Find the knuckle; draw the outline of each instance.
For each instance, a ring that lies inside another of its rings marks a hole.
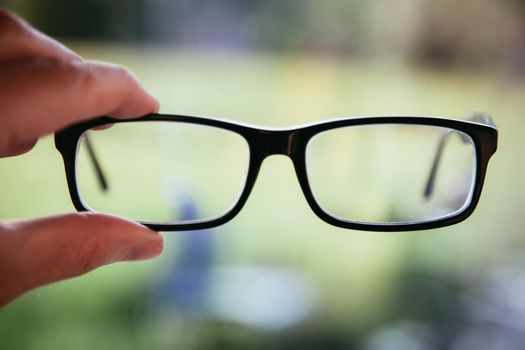
[[[5,25],[12,25],[17,23],[20,21],[16,15],[5,9],[0,8],[0,24]]]
[[[132,78],[133,74],[124,66],[112,63],[105,62],[91,61],[87,61],[86,64],[89,65],[91,72],[105,77],[110,76],[116,76],[122,78]]]
[[[0,9],[0,34],[5,35],[21,34],[27,32],[28,26],[21,18],[10,12],[4,9]]]
[[[79,259],[77,263],[76,270],[74,273],[76,275],[82,275],[89,272],[93,270],[100,265],[98,262],[101,258],[99,257],[102,255],[99,250],[100,244],[95,244],[97,245],[92,245],[86,250]]]
[[[85,78],[85,74],[79,67],[78,62],[71,60],[55,57],[39,57],[31,59],[30,63],[33,67],[33,71],[35,72],[35,76],[42,77],[40,81],[48,83],[48,91],[53,91],[58,94],[62,94],[65,98],[75,91],[75,89]]]
[[[35,57],[30,62],[36,66],[38,70],[46,73],[54,79],[70,79],[73,77],[78,77],[80,72],[79,68],[76,61],[57,57]]]
[[[89,61],[84,61],[79,64],[75,64],[74,66],[78,71],[79,75],[82,79],[82,88],[88,91],[97,90],[101,87],[101,82],[109,78],[112,71],[108,70],[108,65],[104,63]]]
[[[81,67],[81,62],[74,60],[68,60],[68,59],[49,57],[51,58],[39,58],[38,60],[40,65],[42,65],[42,70],[46,71],[48,76],[52,76],[55,82],[61,82],[55,86],[59,86],[68,87],[64,90],[72,91],[73,88],[86,81],[89,86],[89,75]]]
[[[76,265],[76,270],[75,274],[84,274],[94,269],[99,266],[103,265],[107,263],[108,257],[108,250],[105,241],[104,237],[100,235],[92,235],[80,248],[80,253],[78,256]]]
[[[131,77],[132,75],[130,71],[125,67],[120,65],[115,64],[111,64],[109,67],[115,71],[116,73],[125,77]]]
[[[129,87],[135,85],[137,80],[136,79],[135,75],[127,68],[123,66],[119,65],[111,64],[108,68],[113,71],[117,79],[123,80],[127,85]]]
[[[123,90],[130,94],[133,91],[140,85],[137,78],[136,77],[130,70],[126,68],[121,66],[117,66],[116,71],[118,79],[122,81],[125,85],[127,90]]]

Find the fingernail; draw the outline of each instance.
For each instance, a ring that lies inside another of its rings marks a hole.
[[[163,247],[163,243],[162,239],[157,239],[159,240],[150,241],[136,246],[132,248],[129,252],[121,261],[134,261],[145,260],[153,258],[159,255],[162,251]]]

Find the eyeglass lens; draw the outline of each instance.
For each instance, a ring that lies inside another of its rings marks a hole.
[[[176,222],[187,222],[195,220],[207,220],[220,216],[236,203],[244,184],[249,162],[249,150],[248,145],[243,137],[231,131],[203,125],[173,122],[150,122],[119,123],[103,130],[89,130],[82,136],[78,149],[76,171],[77,186],[82,199],[87,206],[95,211],[117,214],[137,221]],[[108,187],[104,189],[96,172],[89,149],[94,152]]]
[[[391,124],[346,127],[330,130],[314,136],[307,146],[306,161],[308,179],[313,195],[318,203],[328,214],[344,220],[379,223],[403,223],[428,221],[451,215],[460,211],[469,203],[472,192],[475,170],[475,153],[474,144],[469,136],[461,132],[434,126]]]

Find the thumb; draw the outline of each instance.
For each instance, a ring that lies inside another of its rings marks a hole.
[[[119,261],[131,261],[148,259],[159,255],[162,250],[163,240],[161,235],[141,225],[113,216],[91,213],[76,213],[22,221],[9,222],[0,224],[0,307],[6,304],[27,291],[46,284],[84,274],[100,266]]]

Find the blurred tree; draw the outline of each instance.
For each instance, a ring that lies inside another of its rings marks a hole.
[[[394,56],[442,67],[458,65],[471,66],[499,64],[516,72],[525,72],[525,3],[520,0],[466,0],[459,2],[452,0],[433,1],[429,0],[378,0],[371,2],[364,0],[329,0],[321,2],[313,0],[271,0],[263,1],[221,0],[206,2],[191,0],[44,0],[40,1],[22,0],[0,0],[0,4],[18,12],[39,28],[53,36],[89,39],[143,41],[177,45],[237,49],[299,50],[335,55],[354,53],[384,58]]]
[[[28,20],[36,27],[54,37],[89,39],[103,39],[108,40],[141,38],[144,31],[144,24],[141,20],[144,0],[116,0],[112,1],[98,0],[75,0],[71,1],[65,0],[48,0],[40,1],[18,0],[2,0],[0,4],[17,12]]]
[[[416,46],[416,57],[423,61],[443,66],[455,64],[461,61],[472,65],[492,63],[501,58],[504,51],[503,45],[509,45],[508,40],[516,21],[512,13],[509,13],[504,3],[491,0],[468,0],[460,2],[449,0],[444,0],[438,3],[429,1],[424,2],[421,9]]]

